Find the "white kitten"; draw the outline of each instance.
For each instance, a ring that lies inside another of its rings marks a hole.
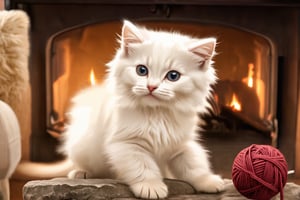
[[[116,178],[128,184],[137,197],[148,198],[165,198],[168,194],[168,190],[163,181],[163,177],[172,177],[186,181],[193,185],[197,191],[212,192],[217,192],[224,189],[223,181],[218,175],[214,175],[211,170],[206,150],[197,142],[197,111],[203,112],[207,104],[206,98],[210,95],[211,85],[216,82],[215,72],[211,65],[216,43],[215,38],[197,39],[175,33],[148,30],[134,25],[128,21],[124,21],[121,38],[121,46],[113,60],[108,64],[109,68],[108,77],[102,85],[89,88],[79,93],[73,100],[74,106],[70,113],[71,122],[66,133],[63,150],[74,163],[76,170],[71,172],[68,176],[73,177],[83,176],[93,178]]]

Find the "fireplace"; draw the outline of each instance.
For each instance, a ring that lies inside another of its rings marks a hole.
[[[297,110],[299,106],[298,94],[299,90],[299,42],[300,8],[298,4],[292,3],[280,3],[274,0],[269,3],[257,1],[255,3],[234,1],[227,2],[215,1],[135,1],[67,0],[62,1],[54,0],[12,0],[6,2],[7,8],[17,8],[25,10],[29,15],[32,23],[31,32],[31,48],[30,69],[32,92],[32,111],[31,160],[36,161],[51,161],[60,159],[60,155],[56,153],[57,140],[64,128],[64,124],[67,119],[65,113],[69,105],[70,98],[81,89],[90,85],[93,81],[100,82],[105,75],[105,63],[111,59],[118,44],[114,41],[120,31],[122,19],[126,18],[143,25],[157,29],[174,30],[200,37],[212,36],[218,38],[219,44],[217,48],[218,54],[215,58],[215,66],[220,79],[215,87],[214,98],[210,99],[212,105],[209,115],[205,115],[205,124],[200,124],[205,130],[204,138],[209,139],[211,145],[233,138],[241,137],[235,141],[239,143],[246,139],[248,143],[267,143],[278,147],[285,155],[288,161],[290,170],[297,166],[296,155],[297,123],[300,119]],[[240,147],[225,146],[225,151],[235,152]]]
[[[220,45],[216,50],[221,52],[215,59],[215,66],[220,78],[215,88],[214,100],[218,109],[226,109],[240,119],[262,132],[271,132],[273,128],[271,119],[275,116],[275,104],[276,72],[274,50],[270,41],[263,37],[246,31],[219,25],[218,26],[198,23],[178,22],[174,22],[150,21],[146,20],[139,22],[149,27],[156,29],[170,30],[175,29],[201,38],[206,37],[214,36],[218,37]],[[66,114],[68,111],[70,100],[77,92],[86,87],[102,81],[105,75],[105,64],[110,61],[118,45],[116,42],[116,33],[120,33],[121,22],[114,22],[95,23],[66,30],[56,34],[48,40],[48,47],[46,52],[48,85],[47,94],[49,101],[47,112],[47,124],[48,132],[55,137],[59,137],[60,133],[64,131],[64,123],[67,119]]]

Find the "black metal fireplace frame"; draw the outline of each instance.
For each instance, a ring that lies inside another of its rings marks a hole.
[[[297,111],[299,104],[299,84],[300,58],[299,54],[300,48],[300,4],[292,0],[272,0],[268,1],[262,0],[231,0],[231,1],[219,0],[121,0],[5,0],[6,9],[21,9],[27,12],[31,21],[31,29],[30,31],[31,41],[30,71],[32,90],[32,124],[31,147],[31,159],[34,161],[50,161],[58,159],[55,149],[57,145],[57,140],[53,138],[46,133],[46,71],[45,52],[47,41],[52,35],[64,29],[87,23],[114,20],[120,20],[124,18],[133,19],[147,18],[168,20],[181,19],[191,20],[197,18],[204,22],[224,24],[243,28],[263,35],[271,39],[276,46],[278,58],[278,67],[279,73],[277,85],[278,85],[277,100],[277,117],[279,121],[279,149],[286,155],[290,168],[294,168],[295,160],[297,121],[300,117]]]

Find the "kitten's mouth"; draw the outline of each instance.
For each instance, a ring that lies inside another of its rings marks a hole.
[[[154,99],[159,100],[161,100],[159,98],[151,93],[150,93],[146,95],[145,96],[145,97]]]

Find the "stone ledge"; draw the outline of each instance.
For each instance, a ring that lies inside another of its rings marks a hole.
[[[59,200],[81,199],[98,200],[132,200],[136,199],[128,186],[116,180],[106,179],[78,179],[56,178],[57,179],[31,181],[25,184],[23,190],[23,200],[40,200],[44,199]],[[192,186],[182,181],[165,179],[165,182],[169,189],[169,200],[221,200],[245,200],[247,199],[239,194],[234,187],[231,180],[225,179],[226,187],[225,191],[221,193],[215,194],[196,193]],[[285,188],[285,200],[300,200],[300,186],[292,183],[288,183]],[[279,194],[274,199],[275,200],[279,200]]]

